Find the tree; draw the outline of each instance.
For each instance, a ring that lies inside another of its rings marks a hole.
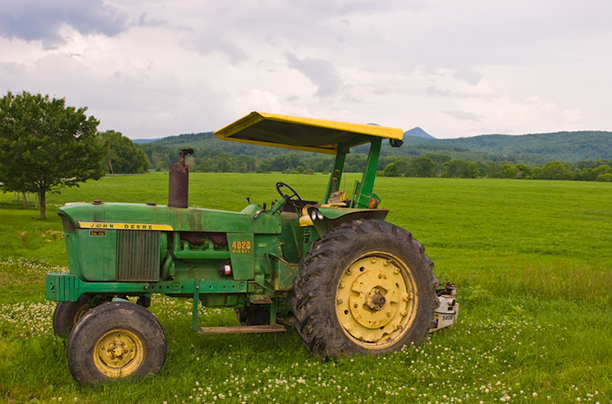
[[[442,167],[443,167],[442,177],[447,178],[470,178],[470,168],[468,163],[461,159],[454,159],[447,162],[443,163]]]
[[[487,177],[492,178],[502,178],[502,174],[501,174],[499,166],[494,162],[488,162],[487,167]]]
[[[419,177],[434,177],[436,173],[436,164],[431,158],[422,155],[414,158],[410,161],[409,170],[410,176]]]
[[[594,169],[593,170],[593,174],[596,178],[597,177],[603,174],[607,174],[612,173],[612,170],[610,166],[606,165],[601,165]]]
[[[539,180],[546,179],[546,177],[542,168],[537,166],[535,167],[534,168],[530,178],[534,179],[538,179]]]
[[[504,164],[501,168],[501,174],[502,178],[512,179],[516,178],[517,174],[518,174],[519,170],[514,164]]]
[[[597,176],[596,181],[605,182],[612,182],[612,173],[605,173]]]
[[[392,162],[385,167],[383,171],[383,176],[388,177],[396,177],[401,175],[399,172],[396,162]]]
[[[75,186],[89,179],[98,179],[104,175],[101,163],[105,150],[103,142],[98,138],[96,129],[99,122],[92,116],[86,117],[86,107],[79,108],[67,107],[64,99],[51,99],[48,95],[32,94],[24,91],[20,94],[7,93],[0,101],[0,179],[6,191],[34,192],[39,195],[41,219],[46,219],[46,192],[58,192],[59,188]]]
[[[164,172],[168,170],[168,166],[167,162],[163,161],[160,160],[155,163],[156,170],[158,171],[162,171]]]
[[[189,171],[192,172],[196,172],[196,162],[195,157],[191,156],[187,156],[185,159],[185,163],[188,167],[189,165]]]
[[[574,173],[569,170],[568,164],[563,162],[557,161],[553,161],[548,163],[543,167],[543,171],[546,179],[553,180],[570,180],[574,178]]]
[[[475,162],[470,162],[468,168],[469,166],[469,178],[476,178],[480,177],[481,173],[479,165]]]
[[[149,167],[149,161],[145,152],[135,146],[132,140],[113,130],[103,132],[99,134],[104,142],[107,149],[107,153],[103,163],[105,170],[112,174],[119,173],[125,174],[132,173],[143,173],[147,171]]]
[[[517,175],[516,173],[516,178],[520,179],[523,178],[530,178],[532,173],[532,168],[525,164],[521,163],[516,165],[516,167],[518,170]]]

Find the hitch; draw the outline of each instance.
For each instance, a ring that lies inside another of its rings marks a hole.
[[[457,287],[450,282],[444,282],[443,287],[435,291],[439,301],[439,305],[435,312],[434,316],[435,326],[430,328],[429,332],[433,332],[454,325],[457,319],[459,305],[456,301],[457,293]]]

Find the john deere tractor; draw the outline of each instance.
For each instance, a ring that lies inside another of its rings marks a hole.
[[[453,285],[437,290],[438,281],[432,272],[433,266],[422,245],[407,231],[384,220],[389,210],[379,208],[380,199],[373,191],[381,143],[387,139],[393,147],[400,147],[403,135],[400,129],[253,112],[214,133],[218,139],[335,155],[334,167],[320,201],[302,200],[296,187],[277,181],[278,200],[269,207],[250,202],[240,213],[188,207],[188,166],[183,162],[190,149],[182,150],[180,162],[170,167],[168,205],[95,202],[70,204],[60,208],[70,272],[47,274],[46,297],[57,302],[52,324],[57,335],[66,336],[68,367],[77,382],[88,384],[160,372],[166,358],[166,338],[159,321],[147,310],[153,294],[193,299],[192,328],[201,333],[285,332],[291,318],[308,351],[320,358],[346,357],[356,354],[382,354],[399,349],[406,344],[422,342],[428,332],[454,323],[457,307]],[[352,146],[370,144],[364,175],[349,191],[340,189],[345,157]],[[198,327],[199,305],[218,308],[235,308],[240,325],[231,327]]]

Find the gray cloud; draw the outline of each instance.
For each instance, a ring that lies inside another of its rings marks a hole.
[[[224,54],[232,66],[249,59],[249,55],[245,52],[243,48],[237,45],[234,41],[227,38],[224,34],[222,30],[217,29],[212,26],[199,28],[195,33],[185,38],[181,41],[181,45],[193,50],[203,55],[207,55],[217,52]]]
[[[398,2],[394,0],[355,0],[351,1],[341,0],[294,0],[290,2],[292,8],[297,7],[303,10],[310,10],[320,16],[325,15],[334,17],[355,14],[368,14],[385,12],[391,10],[395,12],[399,10],[412,11],[419,11],[429,7],[429,1],[425,0],[413,0]]]
[[[2,73],[2,75],[19,76],[23,74],[27,71],[27,69],[25,65],[21,63],[0,63],[0,73]]]
[[[443,110],[439,112],[441,112],[454,118],[460,120],[467,121],[480,122],[481,118],[481,117],[475,114],[468,112],[457,110]]]
[[[425,94],[429,96],[437,96],[448,97],[452,95],[452,91],[449,89],[441,89],[435,86],[431,85],[430,85],[425,88],[424,93]]]
[[[469,70],[464,68],[457,70],[452,74],[455,79],[466,81],[470,86],[475,86],[479,83],[482,78],[482,74],[474,71]]]
[[[125,13],[110,5],[104,3],[100,0],[89,0],[85,1],[77,0],[43,1],[27,0],[13,1],[9,0],[0,2],[0,35],[9,39],[18,38],[28,41],[41,40],[45,49],[52,49],[67,42],[61,32],[62,28],[67,25],[84,35],[101,34],[111,38],[127,29],[127,17]]]
[[[138,21],[138,26],[145,27],[156,27],[163,26],[168,24],[168,21],[164,19],[150,18],[148,17],[148,13],[144,12],[139,16]]]
[[[285,52],[285,58],[287,59],[289,68],[297,70],[310,80],[314,85],[318,87],[316,94],[319,97],[325,97],[333,95],[340,90],[342,81],[335,71],[333,65],[328,61],[320,59],[310,58],[299,59],[293,54],[289,52]]]

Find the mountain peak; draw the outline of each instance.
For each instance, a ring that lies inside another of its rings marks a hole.
[[[423,138],[435,139],[435,138],[427,133],[422,129],[420,127],[416,127],[414,128],[409,130],[403,133],[405,137],[406,136],[422,137]]]

